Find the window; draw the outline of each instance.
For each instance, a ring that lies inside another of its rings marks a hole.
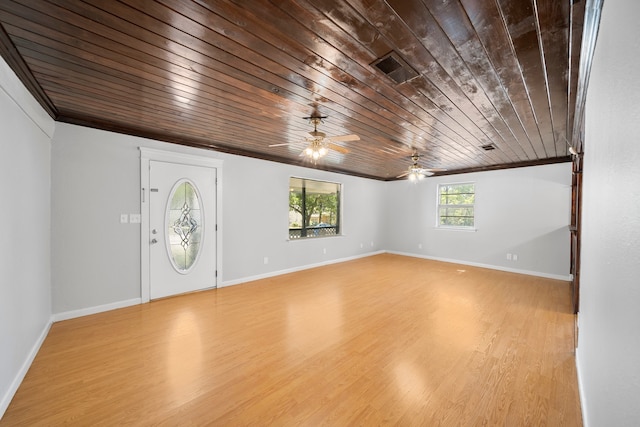
[[[311,238],[336,235],[340,235],[341,197],[341,184],[300,178],[291,177],[289,184],[289,239]]]
[[[466,228],[473,229],[475,225],[474,217],[475,187],[475,183],[462,183],[458,184],[439,184],[438,189],[438,222],[436,226],[446,228]]]

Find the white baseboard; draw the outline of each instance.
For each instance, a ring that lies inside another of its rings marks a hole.
[[[56,322],[84,316],[103,312],[140,304],[142,303],[141,297],[128,300],[122,301],[91,307],[54,314],[52,316],[52,322]]]
[[[13,380],[10,386],[0,401],[0,420],[3,416],[23,380],[44,341],[47,336],[52,324],[52,320],[50,320],[45,326],[19,370]]]
[[[359,255],[325,261],[317,263],[270,272],[258,275],[244,277],[242,278],[222,282],[218,287],[220,288],[258,280],[295,272],[309,269],[358,259],[385,253],[386,251],[380,250],[382,251],[370,252]]]
[[[575,353],[575,359],[577,375],[578,387],[579,396],[581,408],[583,425],[585,427],[589,427],[588,414],[586,408],[587,408],[586,395],[584,391],[584,384],[582,378],[581,371],[582,373],[579,357],[579,348],[576,348]]]
[[[426,259],[445,262],[471,266],[490,269],[527,275],[566,281],[571,281],[573,277],[572,275],[560,275],[526,270],[516,269],[506,267],[487,264],[466,261],[460,260],[429,256],[425,255],[393,251],[386,251],[387,253],[399,255]]]

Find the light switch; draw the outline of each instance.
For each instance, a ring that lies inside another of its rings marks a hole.
[[[128,223],[128,215],[126,214],[121,214],[120,217],[120,223],[125,224],[123,223]]]
[[[141,221],[141,215],[139,214],[130,214],[129,217],[129,222],[132,223],[140,223]]]

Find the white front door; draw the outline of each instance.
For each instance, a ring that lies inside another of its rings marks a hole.
[[[155,299],[188,292],[216,287],[216,168],[196,166],[150,160],[149,165],[149,289],[151,299]]]

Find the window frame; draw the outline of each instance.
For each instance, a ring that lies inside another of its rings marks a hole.
[[[465,181],[463,182],[454,182],[438,183],[436,190],[436,204],[435,227],[439,229],[447,230],[470,231],[477,231],[477,215],[476,208],[477,202],[476,198],[477,194],[477,185],[475,181]],[[441,194],[441,187],[460,186],[463,185],[473,185],[474,203],[472,204],[440,204]],[[441,216],[440,213],[440,207],[448,207],[469,208],[473,209],[473,225],[469,226],[457,225],[448,225],[440,223]]]
[[[322,184],[328,184],[337,186],[337,199],[336,218],[335,225],[328,226],[326,229],[335,229],[335,234],[318,233],[318,231],[327,231],[322,228],[305,226],[303,217],[303,224],[301,224],[301,235],[296,237],[292,237],[290,224],[290,218],[288,218],[287,229],[287,241],[296,241],[321,238],[343,236],[343,202],[344,184],[340,182],[321,179],[293,176],[289,176],[287,196],[289,206],[289,195],[292,189],[292,179],[301,180],[306,195],[307,181],[311,181]],[[307,234],[311,230],[315,230],[312,235]],[[291,211],[290,206],[288,210],[288,215],[290,215]],[[323,217],[321,215],[319,219]]]

